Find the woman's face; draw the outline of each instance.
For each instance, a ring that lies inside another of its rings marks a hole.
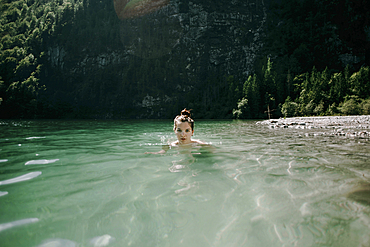
[[[179,144],[187,144],[191,143],[191,136],[192,136],[194,131],[191,128],[190,124],[187,122],[178,122],[175,131]]]

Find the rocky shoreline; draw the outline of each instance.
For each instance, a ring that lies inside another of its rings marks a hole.
[[[273,119],[261,121],[257,122],[257,124],[266,125],[270,128],[275,129],[280,129],[282,128],[287,129],[291,128],[296,129],[320,130],[309,133],[305,133],[305,135],[329,135],[349,137],[356,138],[363,138],[370,139],[370,115],[362,115],[360,116],[331,116],[309,117],[300,117]]]

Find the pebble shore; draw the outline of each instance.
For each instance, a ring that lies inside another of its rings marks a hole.
[[[362,115],[360,116],[331,116],[309,117],[303,117],[283,118],[266,120],[257,122],[257,124],[263,125],[267,125],[269,128],[276,129],[286,128],[319,130],[311,133],[305,133],[305,135],[326,135],[341,136],[355,138],[363,138],[370,139],[370,115]]]

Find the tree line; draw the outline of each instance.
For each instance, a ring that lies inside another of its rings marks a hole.
[[[267,118],[269,113],[276,117],[327,115],[369,114],[370,80],[369,70],[370,48],[370,2],[357,0],[350,1],[340,0],[321,1],[315,0],[283,0],[271,5],[267,31],[264,39],[265,43],[261,58],[257,60],[255,73],[246,80],[243,86],[243,94],[234,108],[233,113],[234,118]]]
[[[359,71],[351,72],[348,65],[343,71],[337,72],[330,72],[328,68],[322,71],[318,71],[315,67],[309,72],[303,73],[294,77],[288,73],[287,84],[279,86],[278,76],[274,71],[271,59],[268,59],[267,65],[261,78],[256,74],[250,76],[243,86],[243,97],[238,101],[237,106],[233,111],[233,117],[242,119],[245,118],[266,118],[270,114],[276,117],[314,116],[333,115],[353,115],[370,114],[370,68],[366,66],[361,67]],[[284,93],[283,86],[291,89],[291,95],[286,98],[284,102],[275,100]]]
[[[120,45],[117,38],[118,20],[106,10],[114,4],[108,1],[87,0],[0,0],[0,110],[1,118],[53,118],[62,116],[71,111],[70,101],[73,99],[62,93],[67,91],[71,93],[77,89],[73,86],[78,84],[78,78],[74,78],[73,74],[69,75],[70,81],[66,80],[58,69],[83,59],[81,49],[86,53],[100,53],[99,48],[107,46],[113,42],[115,46]],[[107,28],[112,22],[115,27]]]

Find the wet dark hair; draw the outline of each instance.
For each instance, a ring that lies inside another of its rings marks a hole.
[[[177,122],[181,121],[182,122],[188,122],[190,125],[192,130],[194,130],[194,121],[191,117],[191,113],[189,112],[192,110],[187,110],[185,107],[185,109],[181,111],[181,115],[177,115],[174,120],[174,130],[176,130],[177,126]]]

